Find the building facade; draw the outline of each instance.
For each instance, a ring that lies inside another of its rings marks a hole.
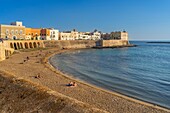
[[[40,37],[41,35],[41,40],[51,40],[50,37],[50,30],[46,28],[45,28],[41,29],[40,33],[41,31]]]
[[[128,40],[128,33],[125,31],[121,32],[123,31],[118,31],[120,32],[111,32],[110,37],[110,39],[119,40]]]
[[[73,40],[73,38],[71,36],[71,32],[60,32],[59,38],[60,37],[59,39],[62,40]]]
[[[0,37],[4,39],[13,40],[21,39],[21,40],[25,39],[25,26],[22,25],[22,22],[14,22],[12,23],[10,24],[12,25],[2,25],[1,23],[0,28]]]
[[[101,38],[101,33],[97,31],[95,31],[91,33],[91,40],[100,40]]]
[[[25,39],[28,40],[40,40],[41,38],[41,34],[40,36],[41,32],[41,29],[35,28],[27,28],[25,29],[26,35]]]
[[[74,29],[72,31],[68,31],[60,32],[60,40],[79,40],[79,36],[80,36],[79,32]]]
[[[59,30],[53,28],[49,28],[50,32],[50,40],[59,40]]]

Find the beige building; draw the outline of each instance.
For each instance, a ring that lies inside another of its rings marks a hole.
[[[71,33],[69,32],[60,32],[59,38],[60,37],[59,39],[62,40],[73,40],[72,36],[71,38]]]
[[[60,40],[78,40],[79,38],[79,32],[78,32],[74,29],[71,31],[60,32]]]
[[[25,39],[25,26],[22,25],[22,22],[14,22],[12,23],[10,24],[12,25],[2,25],[1,23],[0,28],[0,37],[4,39],[9,39],[14,40],[21,39]]]
[[[111,32],[110,37],[110,39],[119,40],[128,40],[128,33],[125,31],[121,32],[123,31],[118,31],[120,32]]]

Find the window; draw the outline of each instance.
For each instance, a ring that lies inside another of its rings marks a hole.
[[[15,33],[18,34],[18,30],[15,30]]]
[[[13,35],[14,34],[14,30],[11,30],[11,34]]]
[[[9,30],[7,28],[6,33],[7,34],[9,34]]]
[[[20,30],[20,34],[24,33],[22,32],[24,31]]]

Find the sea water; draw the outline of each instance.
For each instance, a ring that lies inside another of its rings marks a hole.
[[[165,107],[170,108],[170,44],[166,44],[139,42],[130,42],[139,46],[135,47],[124,48],[106,49],[94,49],[80,50],[72,51],[56,55],[50,59],[51,64],[56,68],[76,78],[86,82],[108,90],[116,92],[138,99],[159,105]]]

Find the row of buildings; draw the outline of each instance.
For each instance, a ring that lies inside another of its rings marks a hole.
[[[15,21],[17,22],[14,22],[9,25],[4,25],[0,24],[0,38],[2,38],[8,40],[98,40],[105,39],[122,40],[128,40],[128,34],[126,31],[120,32],[122,31],[116,32],[106,33],[102,33],[96,30],[95,30],[92,32],[79,32],[74,29],[71,31],[69,31],[59,32],[59,30],[52,28],[28,28],[22,25],[22,22]]]

